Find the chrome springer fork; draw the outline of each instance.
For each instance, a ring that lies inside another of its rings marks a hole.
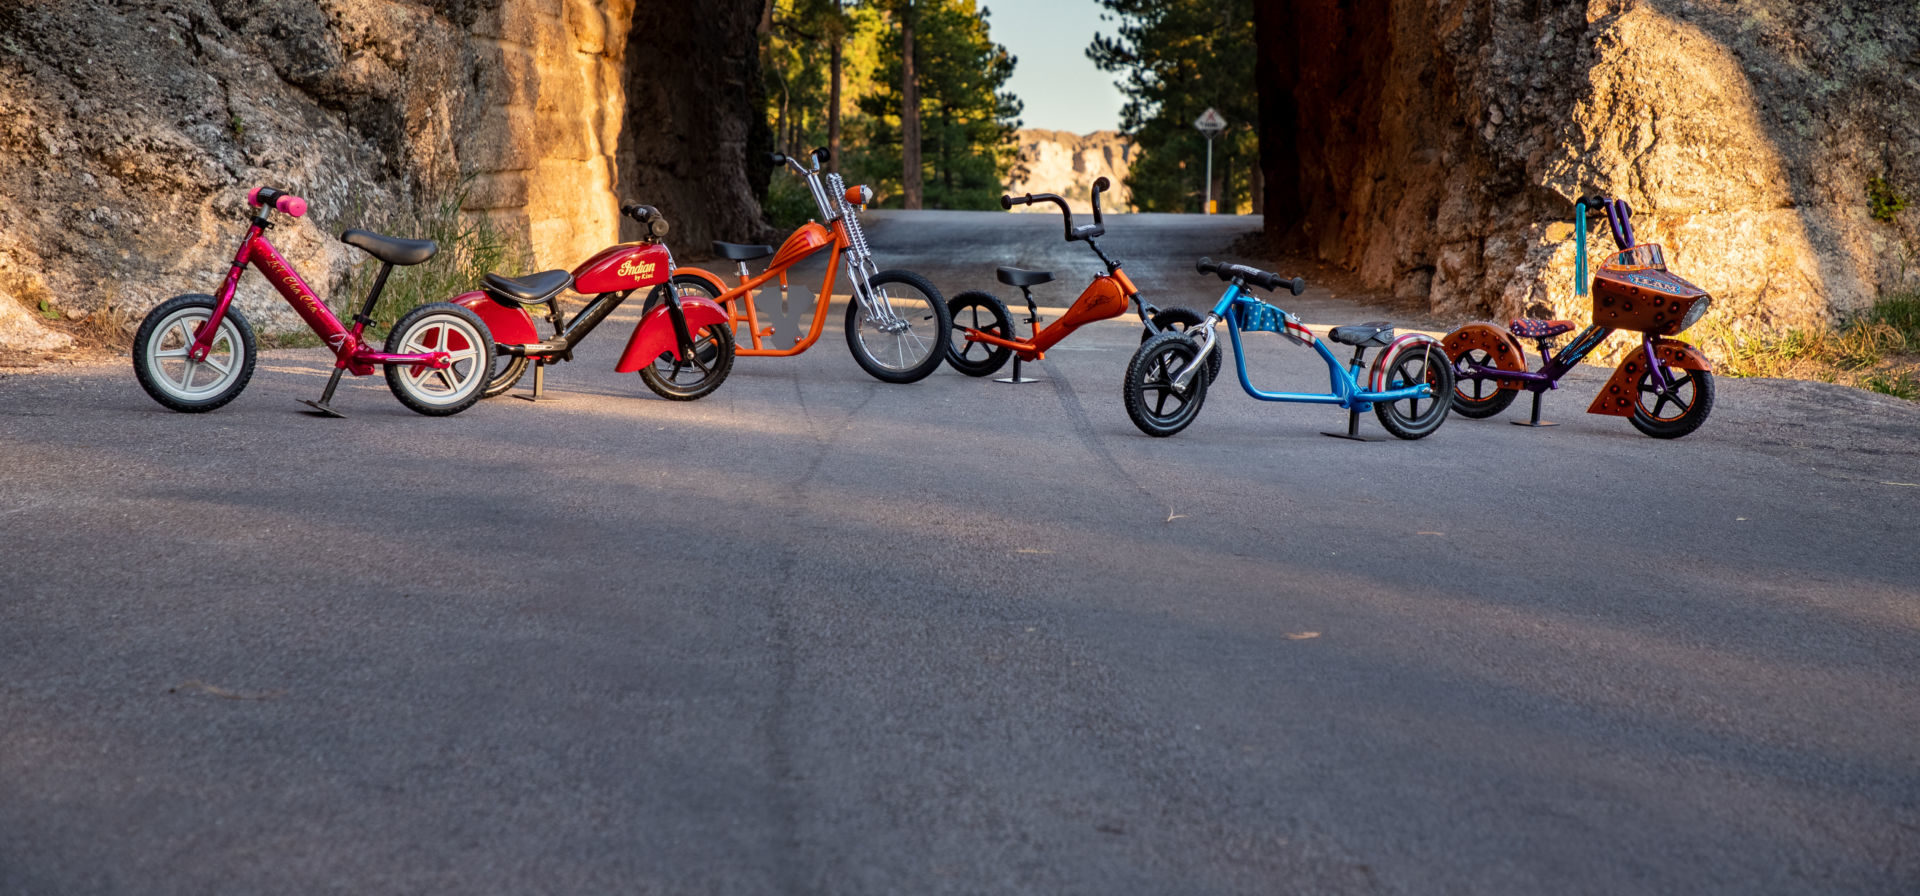
[[[861,305],[867,317],[877,323],[884,332],[896,332],[906,328],[907,322],[894,311],[886,294],[871,289],[867,282],[879,273],[856,209],[846,202],[844,181],[837,172],[827,172],[826,177],[833,207],[821,209],[831,220],[839,219],[847,231],[849,246],[844,252],[851,294]]]

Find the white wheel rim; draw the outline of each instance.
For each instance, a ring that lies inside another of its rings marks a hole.
[[[443,406],[457,403],[480,388],[486,360],[480,348],[482,340],[477,330],[464,320],[450,315],[439,315],[425,318],[404,334],[398,353],[428,354],[442,352],[449,354],[449,366],[441,370],[418,364],[399,370],[401,380],[415,399],[429,405]]]
[[[148,371],[155,384],[174,398],[184,401],[200,401],[217,395],[230,385],[246,361],[246,348],[230,318],[223,319],[205,359],[195,362],[190,356],[196,331],[212,316],[208,309],[186,308],[175,312],[162,320],[149,337],[146,348]]]

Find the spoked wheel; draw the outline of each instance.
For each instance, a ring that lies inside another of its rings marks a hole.
[[[1184,394],[1175,391],[1172,382],[1198,355],[1198,345],[1184,332],[1163,332],[1150,339],[1138,349],[1128,365],[1124,387],[1124,402],[1128,415],[1139,429],[1150,436],[1165,437],[1178,433],[1191,423],[1203,405],[1210,378],[1204,370],[1193,378]]]
[[[528,359],[523,356],[502,356],[505,362],[500,365],[497,373],[484,387],[481,394],[482,398],[493,398],[504,394],[511,390],[523,376],[528,366]]]
[[[1154,326],[1163,332],[1169,330],[1184,332],[1197,328],[1204,320],[1204,316],[1194,310],[1183,307],[1168,307],[1158,310],[1152,320]],[[1208,356],[1205,374],[1210,380],[1216,378],[1222,366],[1222,346],[1216,345],[1214,349]],[[1146,342],[1154,335],[1153,331],[1143,327],[1141,341]],[[1200,341],[1199,337],[1194,337],[1196,344]]]
[[[1015,339],[1014,323],[1004,303],[990,293],[976,290],[961,293],[948,302],[953,327],[946,356],[949,366],[966,375],[976,377],[989,376],[1003,366],[1013,352],[1007,347],[984,342],[966,340],[967,330],[973,330],[1004,339]]]
[[[1496,378],[1474,374],[1470,364],[1477,364],[1484,368],[1499,368],[1491,353],[1481,349],[1468,349],[1452,359],[1455,372],[1455,385],[1452,401],[1452,411],[1472,419],[1482,419],[1494,416],[1507,409],[1519,394],[1519,390],[1511,387],[1502,387]]]
[[[910,383],[928,376],[947,355],[952,321],[947,304],[937,289],[920,275],[899,269],[877,273],[867,284],[876,298],[886,309],[886,319],[869,317],[857,297],[849,302],[845,325],[848,347],[859,365],[874,377],[889,383]]]
[[[1659,389],[1657,380],[1652,371],[1644,372],[1638,382],[1638,397],[1630,420],[1636,428],[1650,437],[1666,439],[1680,438],[1691,433],[1700,427],[1711,412],[1714,400],[1713,376],[1709,371],[1672,368],[1662,364],[1670,388],[1664,392]]]
[[[694,348],[686,360],[676,360],[673,352],[663,352],[650,365],[638,370],[643,382],[655,393],[668,400],[689,401],[704,397],[718,388],[729,375],[735,356],[735,345],[730,327],[725,323],[712,323],[692,333]]]
[[[242,391],[249,380],[256,361],[256,343],[252,330],[237,308],[230,305],[222,319],[206,358],[196,362],[188,356],[200,328],[210,320],[217,304],[211,295],[182,295],[159,305],[147,315],[136,333],[132,358],[138,382],[155,401],[172,410],[191,413],[210,411],[231,401]]]
[[[1430,395],[1373,404],[1376,415],[1384,428],[1400,439],[1419,439],[1431,434],[1443,424],[1452,407],[1451,397],[1456,389],[1454,369],[1443,348],[1431,343],[1416,343],[1405,346],[1385,362],[1386,366],[1382,392],[1424,383],[1430,387]]]
[[[391,391],[406,407],[428,416],[447,416],[461,412],[478,401],[493,375],[495,345],[484,323],[473,311],[448,303],[434,303],[414,308],[396,323],[387,337],[386,352],[395,354],[448,353],[450,365],[440,370],[423,365],[386,364],[385,373]]]

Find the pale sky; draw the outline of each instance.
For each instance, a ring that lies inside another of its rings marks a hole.
[[[1084,54],[1096,31],[1112,36],[1116,33],[1115,23],[1100,21],[1101,6],[1093,0],[978,0],[989,12],[988,21],[990,36],[1018,59],[1006,89],[1024,100],[1023,127],[1062,130],[1082,134],[1098,130],[1118,128],[1123,96],[1113,85],[1118,73],[1100,72]]]

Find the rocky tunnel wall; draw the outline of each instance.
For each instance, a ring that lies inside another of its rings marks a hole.
[[[1805,326],[1866,306],[1884,292],[1920,288],[1920,231],[1911,212],[1886,223],[1869,217],[1868,178],[1883,177],[1912,196],[1920,187],[1920,31],[1910,0],[1847,2],[1635,0],[1354,0],[1338,4],[1268,0],[1257,6],[1263,162],[1268,188],[1266,226],[1273,239],[1357,272],[1370,283],[1449,315],[1585,317],[1586,309],[1573,301],[1571,199],[1591,190],[1622,196],[1634,207],[1641,241],[1664,243],[1673,269],[1716,295],[1714,319],[1735,328]]]
[[[246,225],[246,190],[266,183],[309,198],[309,217],[272,232],[283,251],[340,307],[345,274],[364,256],[336,241],[345,226],[375,225],[409,203],[432,204],[462,194],[466,211],[489,216],[530,247],[537,267],[569,267],[620,237],[619,203],[630,199],[661,205],[676,224],[671,244],[681,251],[714,236],[760,236],[759,208],[744,159],[756,110],[758,0],[689,4],[636,0],[134,0],[105,4],[59,2],[0,4],[0,302],[15,315],[42,302],[77,315],[111,309],[135,318],[167,296],[215,289]],[[295,329],[298,320],[257,277],[243,278],[242,307],[262,330]]]

